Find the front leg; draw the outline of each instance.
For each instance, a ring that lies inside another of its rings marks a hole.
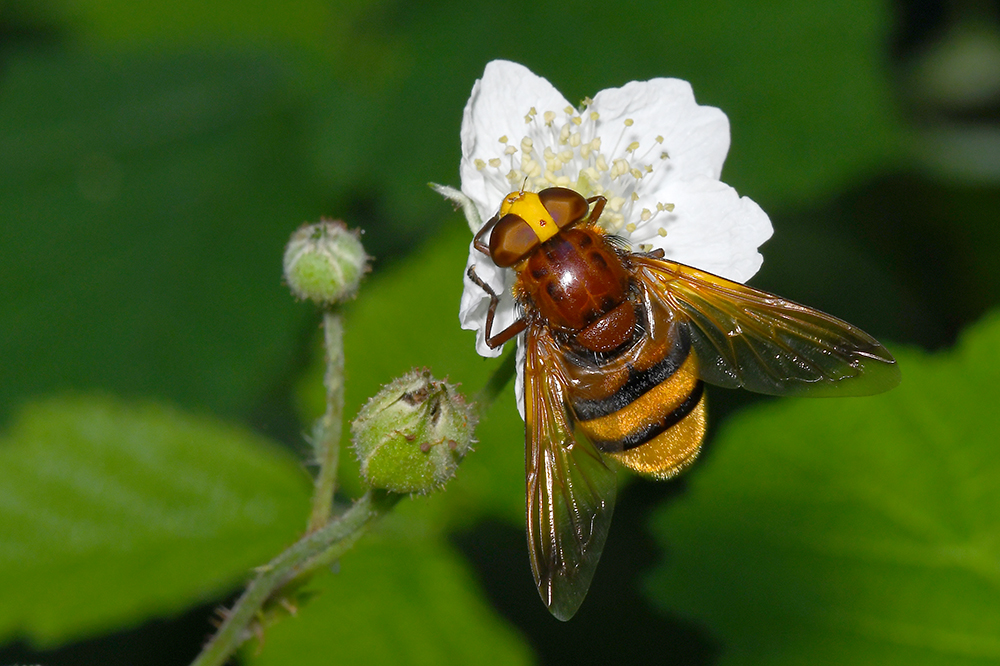
[[[487,346],[491,349],[496,349],[524,330],[528,323],[523,318],[518,320],[494,336],[492,332],[492,327],[499,298],[492,288],[480,279],[475,271],[475,266],[473,265],[468,268],[467,276],[490,296],[490,304],[486,320],[485,339]]]

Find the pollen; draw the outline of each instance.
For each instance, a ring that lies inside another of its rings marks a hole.
[[[560,110],[530,107],[524,116],[526,128],[512,143],[510,133],[499,138],[502,150],[472,161],[477,169],[484,172],[497,188],[511,191],[512,186],[535,192],[554,186],[571,187],[587,197],[602,195],[608,199],[606,210],[599,220],[600,225],[612,233],[627,229],[634,234],[635,242],[644,241],[659,233],[653,221],[660,213],[672,210],[672,204],[661,204],[640,209],[639,203],[645,177],[662,167],[656,155],[668,160],[664,135],[641,140],[647,134],[633,130],[635,119],[618,117],[618,129],[609,131],[606,125],[599,125],[601,114],[592,108],[593,100],[584,99],[578,110],[569,105]]]
[[[667,235],[667,231],[664,227],[660,227],[657,233],[662,237],[666,237]]]

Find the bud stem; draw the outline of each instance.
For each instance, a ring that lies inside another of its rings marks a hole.
[[[372,523],[392,509],[402,496],[373,489],[357,500],[351,508],[338,518],[307,534],[266,565],[257,569],[257,575],[230,611],[226,613],[224,622],[191,666],[222,666],[249,634],[248,628],[266,602],[287,583],[337,559],[348,550]]]
[[[340,313],[327,308],[323,317],[326,366],[324,382],[326,390],[326,410],[323,416],[315,422],[312,440],[319,469],[316,479],[308,531],[313,532],[327,523],[330,518],[338,468],[344,398],[344,381],[343,325]]]

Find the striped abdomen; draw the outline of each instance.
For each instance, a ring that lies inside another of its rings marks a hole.
[[[569,400],[577,421],[577,427],[600,449],[635,471],[662,479],[672,476],[692,462],[698,453],[705,431],[705,406],[702,381],[697,379],[687,324],[652,314],[646,333],[628,348],[611,359],[571,362]]]

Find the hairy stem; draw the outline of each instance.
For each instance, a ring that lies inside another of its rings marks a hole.
[[[310,532],[319,529],[329,521],[332,510],[332,502],[335,489],[340,446],[341,428],[344,401],[343,378],[344,365],[343,342],[343,324],[341,316],[337,311],[327,310],[323,318],[326,367],[324,382],[326,390],[326,412],[315,424],[312,441],[319,470],[316,478],[311,513],[308,526]]]
[[[265,566],[258,568],[256,577],[226,616],[222,625],[191,666],[221,666],[250,634],[249,627],[266,602],[292,580],[310,573],[320,567],[337,559],[352,546],[373,522],[392,509],[402,496],[373,489],[357,500],[353,506],[340,517],[307,534]]]

